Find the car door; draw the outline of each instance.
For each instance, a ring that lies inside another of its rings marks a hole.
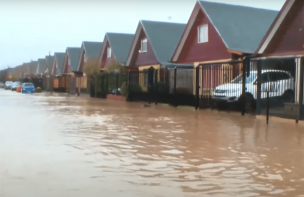
[[[265,98],[267,97],[267,93],[266,92],[269,86],[269,81],[268,72],[263,72],[265,73],[262,73],[260,77],[261,87],[261,98]]]

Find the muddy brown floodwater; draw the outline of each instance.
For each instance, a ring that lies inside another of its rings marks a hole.
[[[22,95],[15,92],[0,90],[0,197],[98,197],[102,196],[129,197],[193,197],[212,196],[216,197],[235,196],[245,197],[254,196],[304,196],[304,128],[294,124],[272,123],[267,127],[264,122],[249,116],[242,117],[238,114],[232,114],[207,111],[194,112],[189,110],[164,107],[143,108],[141,104],[85,98],[38,95]]]

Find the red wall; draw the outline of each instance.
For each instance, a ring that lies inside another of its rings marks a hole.
[[[139,53],[138,51],[140,50],[141,46],[141,40],[145,38],[146,38],[146,36],[143,30],[142,30],[140,34],[138,42],[136,45],[132,60],[131,61],[130,66],[133,67],[133,66],[137,67],[147,65],[158,64],[158,62],[151,46],[149,41],[148,39],[147,46],[147,52],[143,53]]]
[[[304,46],[303,48],[304,42],[304,1],[302,0],[297,0],[294,5],[289,12],[278,30],[272,40],[269,44],[267,48],[264,52],[264,54],[271,55],[281,55],[293,53],[294,54],[304,54]],[[302,31],[300,31],[300,28],[302,28]]]
[[[180,63],[190,63],[204,61],[217,60],[226,59],[230,59],[230,53],[227,52],[227,48],[219,35],[208,19],[201,10],[198,14],[196,19],[181,52],[180,56],[177,62]],[[205,24],[208,24],[208,43],[198,43],[198,27]],[[196,5],[199,6],[201,5]]]
[[[67,61],[66,62],[64,66],[65,66],[64,69],[64,73],[70,73],[71,71],[71,69],[69,65],[68,64],[69,57],[67,54],[66,59]]]
[[[101,68],[105,68],[106,66],[111,65],[114,61],[115,63],[115,59],[113,53],[113,49],[111,53],[111,58],[107,58],[107,47],[108,47],[110,46],[108,41],[107,41],[105,50],[103,54],[102,53]]]

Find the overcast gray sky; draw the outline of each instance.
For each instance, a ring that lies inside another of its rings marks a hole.
[[[44,57],[50,53],[59,52],[64,52],[67,47],[80,47],[83,41],[103,41],[105,32],[135,33],[136,28],[139,20],[145,20],[168,21],[186,23],[197,0],[152,0],[154,1],[143,0],[73,0],[0,0],[0,70],[8,66],[13,67],[29,61]],[[278,10],[281,8],[286,0],[207,0],[209,1],[236,4]]]

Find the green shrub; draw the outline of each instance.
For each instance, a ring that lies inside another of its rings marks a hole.
[[[35,91],[38,93],[41,93],[42,91],[43,90],[39,87],[37,87]]]
[[[120,90],[121,95],[126,96],[127,98],[128,94],[128,85],[127,87],[126,82],[123,82]]]
[[[123,82],[120,90],[121,95],[125,96],[127,99],[127,101],[129,97],[129,93],[132,92],[143,92],[143,90],[141,86],[137,84],[132,84],[126,85],[126,82]]]
[[[142,87],[138,84],[129,84],[128,90],[131,92],[143,92],[143,91]]]

